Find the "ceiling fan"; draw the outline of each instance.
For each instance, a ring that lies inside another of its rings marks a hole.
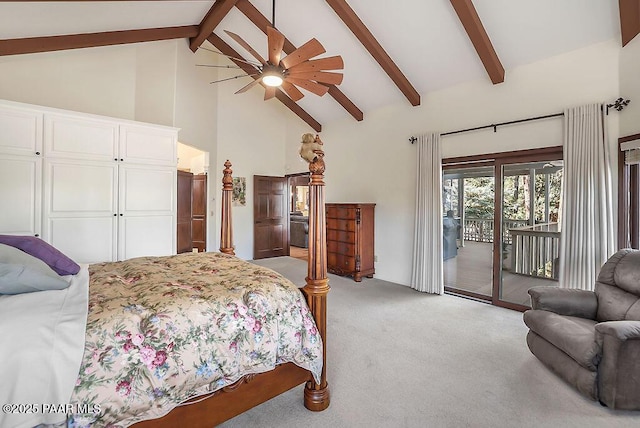
[[[339,85],[342,81],[344,76],[340,73],[325,71],[343,69],[344,65],[342,58],[338,56],[316,59],[311,59],[326,52],[323,46],[317,39],[313,38],[290,54],[282,58],[285,36],[273,27],[267,27],[268,49],[268,60],[264,58],[237,34],[224,30],[228,35],[254,57],[259,63],[256,79],[236,92],[241,94],[261,82],[265,85],[265,100],[273,98],[277,87],[281,87],[294,102],[300,100],[304,95],[297,87],[307,90],[322,97],[329,89],[328,85]]]
[[[317,39],[313,38],[289,54],[283,57],[283,49],[285,41],[284,35],[275,29],[275,0],[273,0],[271,26],[267,27],[268,49],[267,59],[264,58],[243,39],[235,33],[225,30],[228,35],[254,57],[258,62],[247,61],[239,58],[230,58],[235,61],[240,61],[255,68],[255,73],[247,75],[254,77],[254,81],[238,90],[236,94],[245,92],[261,82],[265,88],[265,100],[273,98],[276,94],[277,88],[281,88],[293,101],[298,101],[305,96],[298,88],[302,88],[317,95],[322,96],[328,92],[330,85],[340,85],[344,76],[340,73],[325,71],[344,69],[344,64],[341,56],[334,56],[316,59],[311,59],[327,51]],[[231,78],[215,81],[218,82],[237,78],[243,76],[235,76]],[[212,66],[218,67],[237,68],[229,66]]]

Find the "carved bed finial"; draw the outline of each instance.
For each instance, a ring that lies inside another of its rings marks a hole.
[[[232,164],[228,159],[224,164],[225,167],[223,171],[223,190],[227,190],[230,189],[232,190],[233,181],[232,176],[232,172],[233,172],[231,168]],[[230,186],[232,187],[227,187]]]
[[[301,138],[301,146],[299,150],[300,157],[310,164],[310,170],[312,173],[322,168],[322,173],[324,170],[324,162],[320,159],[324,156],[323,147],[323,143],[318,135],[314,135],[310,133],[304,133]]]
[[[324,174],[325,170],[324,155],[323,147],[323,143],[318,135],[316,135],[314,141],[316,148],[314,148],[313,153],[317,156],[310,162],[309,167],[310,172],[314,175],[320,175]]]

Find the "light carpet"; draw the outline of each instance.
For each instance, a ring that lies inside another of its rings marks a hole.
[[[365,279],[361,282],[329,274],[331,290],[328,296],[327,376],[331,393],[331,406],[323,412],[309,412],[303,405],[303,386],[297,387],[224,423],[223,428],[244,427],[568,427],[640,427],[640,412],[613,411],[583,397],[547,369],[529,352],[525,340],[527,331],[521,313],[457,297],[423,294],[404,286],[376,279]],[[279,272],[300,286],[304,285],[307,263],[289,256],[254,261]]]

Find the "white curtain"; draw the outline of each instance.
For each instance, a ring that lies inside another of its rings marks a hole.
[[[418,137],[417,144],[417,173],[415,227],[411,287],[422,292],[438,294],[443,294],[444,290],[443,273],[442,191],[441,147],[440,134],[429,134]]]
[[[560,264],[559,287],[592,290],[601,267],[614,252],[614,225],[611,184],[611,168],[606,125],[600,104],[593,104],[564,110],[564,166],[561,227]]]

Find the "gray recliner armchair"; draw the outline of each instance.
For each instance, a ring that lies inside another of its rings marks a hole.
[[[308,248],[309,220],[308,216],[299,215],[295,214],[290,214],[290,245],[303,248]]]
[[[594,292],[583,290],[548,287],[534,287],[528,290],[531,297],[532,309],[524,312],[524,321],[530,330],[527,336],[527,343],[532,353],[550,369],[585,395],[613,409],[640,410],[640,250],[623,249],[617,252],[603,266],[596,282]]]

